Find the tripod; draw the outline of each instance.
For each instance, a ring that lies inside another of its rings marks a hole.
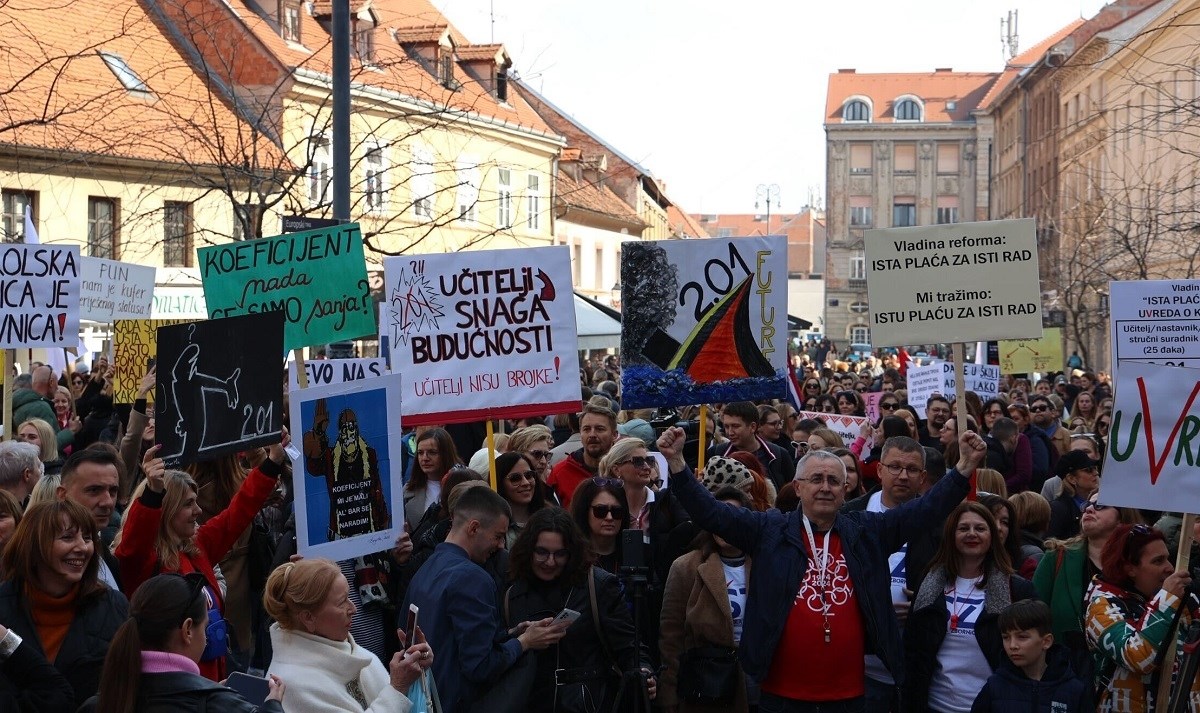
[[[649,568],[642,566],[622,566],[619,570],[623,580],[632,592],[633,645],[637,662],[633,670],[623,671],[620,685],[615,696],[612,713],[651,713],[650,701],[647,686],[648,674],[641,669],[640,661],[642,648],[641,633],[641,614],[644,608],[644,602],[648,581]],[[628,705],[624,705],[628,697]]]

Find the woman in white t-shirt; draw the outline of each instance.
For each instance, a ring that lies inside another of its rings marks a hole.
[[[906,662],[905,712],[968,713],[977,694],[1004,657],[1001,635],[997,622],[998,614],[1014,601],[1036,597],[1036,592],[1029,582],[1015,575],[992,513],[978,502],[962,502],[947,518],[940,547],[918,592],[904,630]]]
[[[703,648],[736,649],[740,642],[751,562],[745,554],[719,537],[708,533],[701,533],[694,542],[699,546],[673,562],[665,587],[660,626],[660,652],[665,669],[658,691],[658,700],[669,713],[682,713],[719,710],[734,713],[747,713],[751,704],[757,704],[757,688],[747,689],[748,679],[739,671],[732,704],[716,706],[704,706],[687,700],[679,680],[680,658],[685,652]],[[749,494],[733,486],[723,486],[714,495],[720,501],[743,509],[751,506]]]

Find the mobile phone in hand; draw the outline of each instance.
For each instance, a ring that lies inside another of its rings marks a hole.
[[[249,702],[255,705],[259,705],[265,702],[270,692],[268,679],[239,672],[234,672],[229,675],[225,685],[238,693]]]

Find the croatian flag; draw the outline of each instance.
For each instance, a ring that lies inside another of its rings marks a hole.
[[[24,219],[24,244],[40,244],[40,240],[32,219],[32,207],[26,204]]]
[[[787,386],[788,392],[787,394],[788,402],[798,411],[802,410],[799,384],[798,384],[795,373],[795,369],[789,364],[787,368]]]

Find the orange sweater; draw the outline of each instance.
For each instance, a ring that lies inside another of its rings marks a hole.
[[[76,613],[76,602],[80,589],[77,584],[64,597],[54,598],[31,585],[26,587],[33,622],[48,662],[54,662],[65,639]]]

